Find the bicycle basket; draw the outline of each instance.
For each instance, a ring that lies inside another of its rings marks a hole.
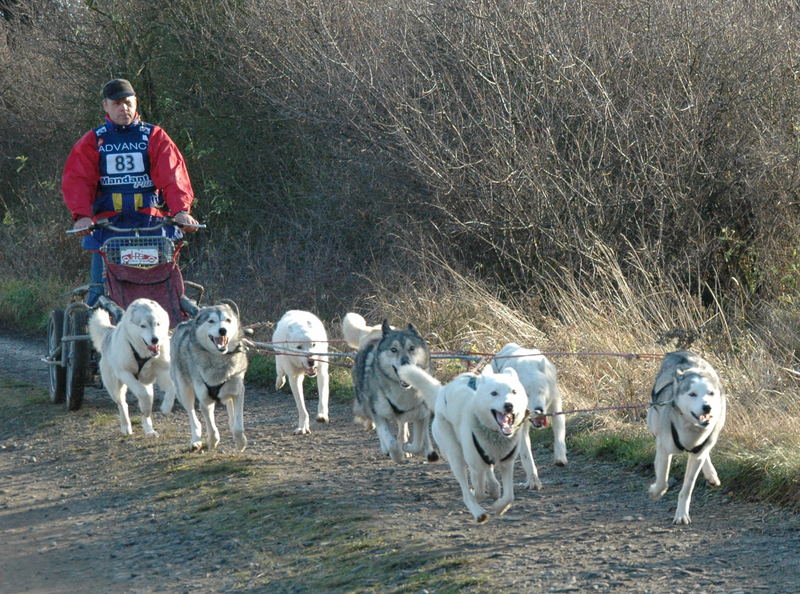
[[[116,264],[138,268],[149,268],[163,263],[172,262],[175,256],[175,245],[171,239],[163,236],[121,236],[110,238],[104,242],[100,249],[107,263]]]

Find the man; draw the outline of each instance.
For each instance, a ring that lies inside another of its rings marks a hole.
[[[82,247],[97,251],[104,241],[116,233],[102,229],[91,232],[87,228],[99,219],[108,219],[114,226],[127,228],[153,226],[166,215],[172,215],[182,230],[193,231],[197,221],[189,214],[194,196],[183,156],[166,132],[158,126],[142,122],[137,111],[137,99],[131,83],[124,79],[112,79],[102,88],[102,106],[106,116],[104,124],[86,133],[73,147],[66,161],[62,177],[62,196],[73,217],[73,228],[83,236]],[[103,292],[102,282],[103,260],[96,251],[92,259],[90,278],[91,286],[86,302],[92,306]],[[179,229],[165,228],[165,233],[176,239],[182,235]]]

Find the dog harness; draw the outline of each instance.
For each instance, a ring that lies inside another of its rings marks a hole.
[[[134,376],[137,380],[143,368],[153,357],[141,357],[138,353],[134,347],[132,343],[128,342],[132,350],[133,354],[138,366],[138,369]]]
[[[476,436],[472,433],[473,442],[479,455],[486,464],[491,466],[495,464],[495,462],[485,451],[481,446]],[[505,462],[510,459],[514,455],[517,447],[516,443],[511,450],[506,456],[501,459],[501,462]]]
[[[711,436],[711,434],[700,444],[692,449],[688,449],[683,446],[679,439],[677,431],[673,423],[670,423],[672,436],[675,445],[679,450],[684,451],[690,452],[696,454],[700,452],[706,445]]]
[[[222,387],[231,377],[227,377],[223,382],[217,385],[213,386],[209,386],[207,383],[203,382],[207,389],[209,396],[218,403],[220,403],[219,394]],[[241,352],[247,351],[242,342],[239,342],[236,348],[224,354],[226,355],[232,355]]]

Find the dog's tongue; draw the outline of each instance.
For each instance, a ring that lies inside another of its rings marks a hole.
[[[154,356],[158,355],[159,351],[159,346],[157,345],[148,345],[148,349]]]
[[[534,424],[535,426],[540,428],[547,427],[548,423],[548,420],[546,416],[535,416],[534,419]]]
[[[498,411],[495,411],[496,420],[502,431],[505,435],[510,435],[513,431],[513,427],[514,415],[510,413],[504,414]]]
[[[223,348],[227,346],[228,342],[228,337],[226,336],[215,336],[211,338],[218,347],[219,348]]]

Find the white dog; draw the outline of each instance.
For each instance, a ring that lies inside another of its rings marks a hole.
[[[479,524],[489,519],[487,513],[477,500],[487,494],[496,498],[489,510],[499,515],[503,514],[514,500],[513,467],[519,450],[524,444],[523,437],[526,430],[527,400],[524,389],[513,368],[495,375],[487,366],[481,376],[470,373],[462,373],[444,386],[424,370],[412,364],[398,367],[398,375],[421,393],[435,413],[432,428],[433,437],[446,458],[461,488],[463,501]],[[493,470],[495,466],[499,469],[502,482],[502,494]]]
[[[189,415],[192,449],[202,449],[201,426],[195,411],[195,401],[197,397],[206,425],[208,448],[216,448],[220,440],[220,435],[215,423],[215,404],[224,402],[227,409],[229,426],[238,450],[243,451],[247,444],[243,426],[243,411],[245,391],[244,378],[249,363],[243,341],[243,334],[237,314],[231,306],[225,304],[201,308],[195,318],[177,325],[171,340],[173,358],[170,372],[176,387],[179,399]]]
[[[95,310],[89,321],[89,331],[94,348],[101,354],[99,366],[103,384],[118,407],[121,432],[126,435],[133,434],[126,398],[128,388],[137,398],[142,417],[142,426],[146,435],[157,435],[151,419],[154,396],[154,384],[157,380],[161,388],[166,391],[164,402],[174,401],[174,390],[169,374],[170,359],[169,330],[169,318],[167,312],[155,301],[142,298],[133,301],[124,312],[117,327],[112,324],[108,312],[99,308]]]
[[[565,419],[563,414],[553,414],[562,412],[562,399],[557,384],[557,374],[555,366],[538,350],[524,348],[514,343],[508,343],[500,350],[492,361],[492,369],[497,372],[510,368],[515,369],[525,389],[528,400],[528,409],[531,413],[531,423],[537,430],[548,426],[548,415],[552,415],[552,422],[554,442],[554,461],[556,465],[563,466],[567,464],[565,433]],[[527,487],[538,490],[542,487],[532,454],[530,436],[526,429],[525,434],[525,445],[520,451],[520,458],[527,477]]]
[[[328,343],[327,334],[321,321],[312,313],[299,310],[290,310],[283,315],[276,326],[272,339],[277,354],[275,358],[276,370],[276,389],[282,388],[287,378],[295,401],[298,413],[298,425],[293,434],[310,434],[309,415],[305,405],[303,387],[304,377],[316,377],[319,397],[318,404],[317,421],[323,423],[329,422],[328,404],[329,400],[329,369],[328,358],[322,353],[328,353]]]
[[[667,490],[669,469],[673,455],[686,451],[688,456],[683,484],[678,497],[678,502],[674,520],[674,524],[690,524],[689,508],[694,485],[700,470],[711,486],[719,486],[720,481],[710,458],[711,451],[716,443],[726,418],[726,401],[718,375],[711,365],[702,358],[687,351],[677,351],[666,355],[657,374],[652,393],[652,399],[647,416],[647,425],[656,438],[655,481],[649,488],[649,494],[654,499],[660,498]]]

